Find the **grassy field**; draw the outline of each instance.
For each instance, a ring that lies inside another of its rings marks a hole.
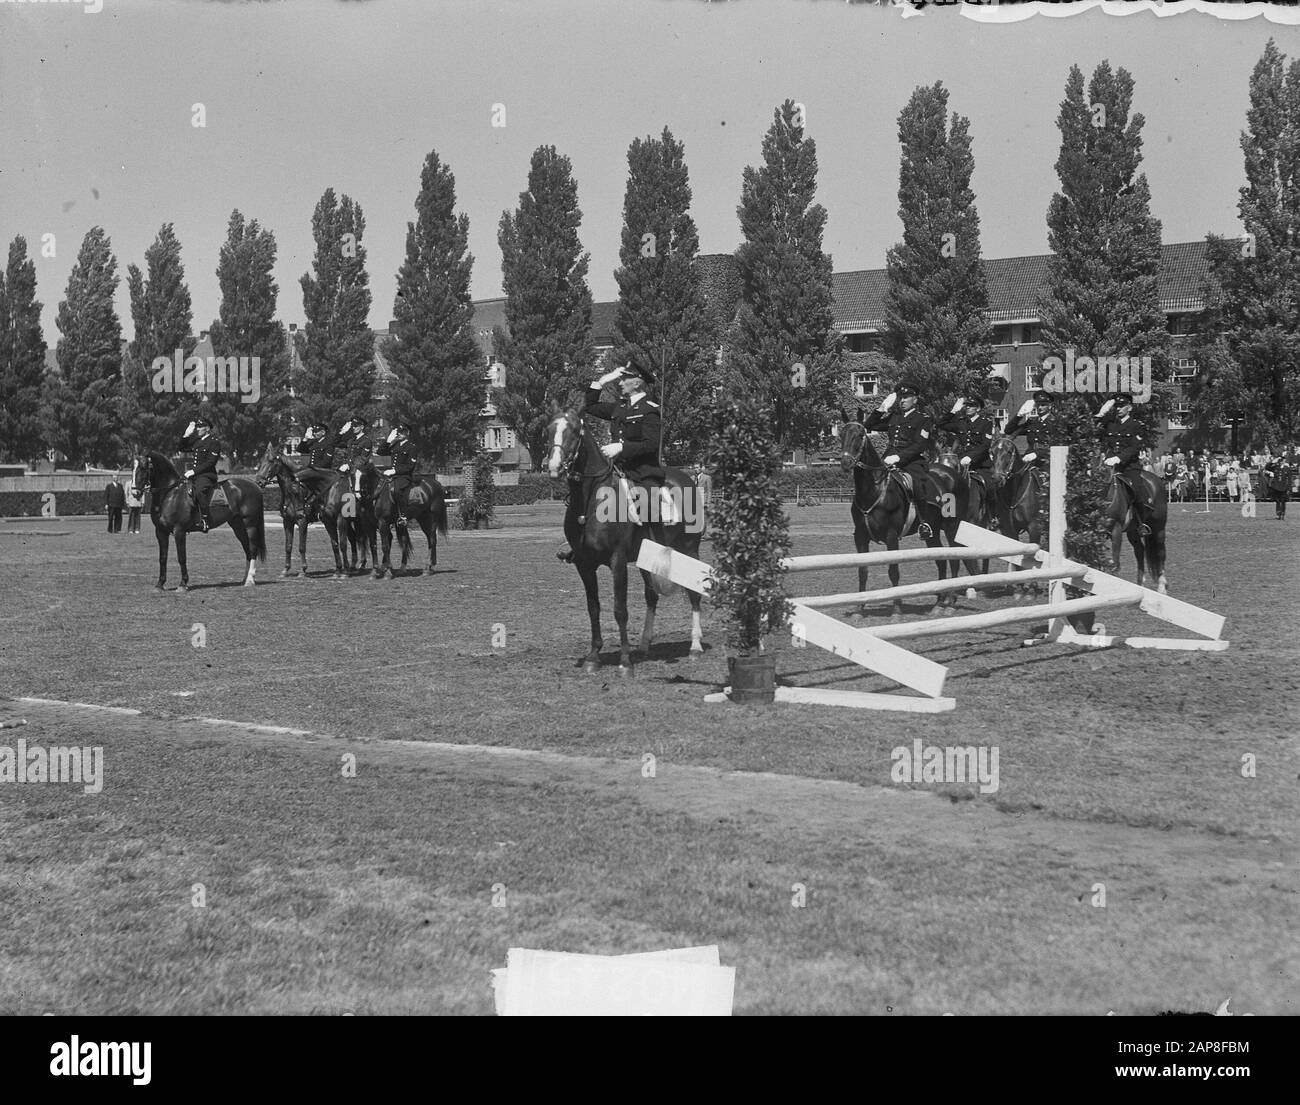
[[[109,537],[95,519],[0,523],[0,549],[8,569],[0,663],[0,719],[28,719],[0,741],[103,746],[105,787],[1,786],[0,1012],[490,1012],[489,972],[513,945],[611,953],[714,942],[737,972],[738,1013],[1139,1013],[1171,1008],[1297,1013],[1300,954],[1289,937],[1300,898],[1295,862],[1300,578],[1293,525],[1218,504],[1208,516],[1172,507],[1169,576],[1172,593],[1228,616],[1229,652],[1208,654],[1020,648],[1032,625],[911,642],[947,666],[956,712],[933,716],[874,714],[823,707],[705,705],[724,678],[724,650],[706,604],[704,660],[687,659],[688,607],[679,597],[661,605],[661,642],[630,680],[616,675],[612,602],[605,587],[606,670],[585,676],[586,612],[576,571],[557,561],[559,504],[505,509],[502,529],[451,534],[433,577],[277,580],[283,541],[275,530],[258,588],[242,590],[239,546],[228,530],[190,539],[191,592],[156,594],[153,535]],[[998,746],[1000,787],[891,785],[891,750],[913,742]],[[817,651],[779,644],[778,675],[791,683],[881,691],[893,688]],[[795,552],[852,551],[846,505],[794,510]],[[18,702],[22,696],[139,708],[138,718]],[[798,590],[849,590],[854,572],[794,576]],[[1111,630],[1164,633],[1140,614],[1107,615]],[[207,716],[305,731],[277,734],[183,719]],[[326,538],[313,529],[308,556],[325,567]],[[997,597],[960,602],[964,612],[1008,604]],[[904,566],[905,583],[930,577],[929,565]],[[356,778],[343,777],[343,755],[357,756]],[[634,586],[633,629],[639,634],[642,603]],[[795,883],[806,888],[806,907],[792,907]]]

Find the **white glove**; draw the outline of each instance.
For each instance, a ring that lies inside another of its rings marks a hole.
[[[1035,460],[1037,456],[1036,452],[1031,451],[1024,454],[1022,458],[1023,462],[1031,462]]]
[[[622,368],[620,367],[604,374],[597,379],[596,384],[602,387],[619,378],[622,374]]]
[[[955,403],[951,409],[951,413],[955,414],[959,412],[964,408],[965,404],[964,398],[959,398]]]
[[[1022,404],[1017,413],[1019,417],[1025,417],[1031,414],[1035,409],[1035,404],[1033,399],[1028,399]]]
[[[1119,457],[1110,457],[1105,460],[1105,464],[1108,466],[1116,466],[1119,462]]]
[[[961,457],[960,464],[963,466],[969,466],[971,463],[971,459],[969,456]]]
[[[900,458],[898,454],[889,454],[884,459],[884,463],[888,466],[893,466],[897,464]]]
[[[351,421],[347,421],[340,429],[340,433],[347,433],[350,429],[352,425]]]
[[[1115,401],[1114,399],[1108,399],[1099,409],[1096,416],[1099,418],[1105,415],[1113,408]]]
[[[612,458],[621,454],[623,450],[623,443],[610,443],[601,447],[601,452],[604,457],[608,458]]]
[[[395,468],[385,469],[383,474],[386,476],[395,476],[396,472]]]
[[[390,444],[396,441],[398,435],[396,429],[391,431],[386,440]]]
[[[877,409],[881,412],[887,412],[891,410],[897,400],[897,393],[891,392],[883,401]]]
[[[341,472],[346,472],[349,468],[348,464],[345,463],[338,466],[338,470]]]
[[[192,420],[188,425],[183,435],[184,438],[188,438],[193,435],[196,429],[195,423]]]
[[[187,469],[184,474],[185,478],[189,478],[193,477],[195,473],[193,469]]]

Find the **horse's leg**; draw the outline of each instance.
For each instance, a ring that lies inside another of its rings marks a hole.
[[[887,531],[885,540],[886,548],[891,552],[897,552],[899,547],[900,533],[898,529],[891,526]],[[893,561],[889,564],[887,569],[891,587],[899,587],[900,579],[900,573],[897,561]],[[901,599],[894,598],[891,616],[898,617],[904,613]]]
[[[590,650],[584,660],[584,670],[591,675],[599,670],[599,655],[603,645],[600,623],[601,611],[596,568],[591,566],[579,566],[578,570],[585,590],[591,630],[591,639]]]
[[[658,601],[659,597],[652,584],[652,575],[647,571],[641,570],[643,581],[646,609],[643,630],[637,651],[648,658],[653,642]]]
[[[861,554],[869,551],[870,541],[870,534],[865,521],[865,517],[855,503],[852,507],[851,512],[854,524],[854,537],[855,551]],[[863,565],[858,567],[858,592],[865,592],[867,588],[868,568]],[[859,614],[865,614],[868,606],[864,603],[859,606]],[[698,610],[697,606],[693,602],[693,610]]]
[[[1146,553],[1145,542],[1138,532],[1135,523],[1126,531],[1130,544],[1133,548],[1137,570],[1137,585],[1146,586]]]
[[[169,538],[169,531],[159,523],[155,521],[155,531],[159,549],[159,573],[158,580],[155,586],[155,590],[161,591],[165,589],[167,570]]]
[[[609,565],[614,571],[614,619],[619,629],[619,675],[627,675],[632,669],[632,647],[628,642],[628,557],[621,552],[616,552]]]
[[[183,525],[179,525],[174,534],[176,550],[181,576],[181,582],[177,590],[188,591],[188,578],[186,548],[186,531]]]
[[[374,578],[378,579],[387,576],[392,579],[391,553],[392,535],[392,525],[386,518],[381,525],[382,549],[382,562],[377,562],[374,573]]]
[[[306,555],[307,539],[310,521],[305,512],[298,517],[297,526],[299,538],[299,553],[301,574],[305,579],[308,575],[308,564]]]
[[[437,543],[436,532],[431,513],[421,515],[420,524],[425,535],[428,546],[429,556],[425,574],[433,576],[437,560]]]
[[[1167,594],[1167,580],[1165,571],[1166,549],[1166,534],[1164,524],[1153,528],[1152,535],[1147,539],[1149,552],[1150,573],[1156,578],[1158,594]]]
[[[243,587],[251,587],[255,585],[255,558],[251,547],[246,525],[241,515],[235,511],[231,516],[229,520],[230,527],[237,537],[244,552],[246,560],[246,570],[243,582]]]
[[[293,575],[292,568],[292,551],[295,526],[295,520],[282,512],[282,526],[284,534],[285,552],[285,565],[281,577],[289,577]]]

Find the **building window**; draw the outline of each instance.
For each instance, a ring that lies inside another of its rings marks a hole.
[[[1184,430],[1192,428],[1192,418],[1190,402],[1179,402],[1175,407],[1168,420],[1168,429],[1173,430]]]
[[[484,438],[484,447],[489,450],[499,451],[503,448],[502,441],[502,430],[498,427],[490,427],[485,431]]]
[[[1037,341],[1036,327],[1031,324],[1022,324],[1020,327],[1020,336],[1019,340],[1021,344],[1030,344]]]
[[[1187,379],[1195,377],[1198,371],[1198,363],[1195,358],[1183,357],[1178,357],[1171,360],[1171,371],[1174,379]]]
[[[998,345],[1008,345],[1012,343],[1011,326],[995,326],[993,329],[993,344]]]
[[[852,384],[855,396],[859,398],[871,397],[879,394],[880,382],[879,373],[874,371],[854,371],[852,375]]]
[[[1025,391],[1030,392],[1041,390],[1044,371],[1041,365],[1025,365]]]
[[[1000,430],[1007,422],[1009,418],[1009,413],[1008,409],[999,407],[994,412],[994,417],[995,423]]]

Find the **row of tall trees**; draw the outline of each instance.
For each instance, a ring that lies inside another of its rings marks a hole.
[[[643,363],[661,377],[670,458],[685,463],[703,455],[713,395],[743,393],[767,409],[784,449],[817,444],[850,394],[842,348],[834,327],[831,259],[822,246],[827,211],[816,201],[817,153],[800,105],[788,100],[775,110],[757,165],[744,170],[738,213],[743,241],[722,281],[700,257],[684,148],[668,129],[630,144],[620,245],[614,360]],[[254,405],[228,394],[201,398],[238,459],[247,461],[289,421],[336,423],[359,412],[407,421],[424,453],[441,463],[473,450],[484,393],[484,366],[473,335],[468,216],[456,212],[455,177],[434,151],[426,157],[398,280],[393,330],[381,351],[396,377],[382,411],[376,404],[364,214],[356,201],[327,189],[312,214],[316,256],[301,282],[306,325],[296,339],[300,366],[289,395],[289,349],[277,313],[274,234],[234,211],[217,268],[223,300],[211,335],[216,356],[259,357],[262,395]],[[199,395],[160,393],[152,387],[152,360],[193,352],[192,306],[174,228],[168,223],[127,278],[134,334],[123,358],[113,300],[118,266],[102,228],[87,233],[58,313],[60,374],[46,376],[34,271],[24,238],[13,241],[0,289],[0,451],[22,459],[55,447],[75,462],[114,460],[133,445],[170,441],[199,408]],[[1039,309],[1044,356],[1077,352],[1151,355],[1157,390],[1138,414],[1153,426],[1170,409],[1169,338],[1159,301],[1160,232],[1141,165],[1143,116],[1133,111],[1134,81],[1103,62],[1088,81],[1072,67],[1058,116],[1060,186],[1046,213],[1053,259]],[[1198,348],[1197,411],[1205,418],[1245,417],[1280,438],[1294,434],[1300,340],[1300,60],[1289,65],[1271,41],[1252,76],[1248,129],[1242,136],[1247,181],[1239,203],[1245,238],[1208,240],[1212,275]],[[940,83],[916,89],[899,116],[901,239],[888,253],[881,371],[888,386],[905,377],[920,387],[936,411],[986,379],[992,356],[969,119],[949,111],[947,90]],[[498,225],[507,324],[494,335],[494,355],[507,369],[496,405],[536,458],[552,406],[573,403],[594,373],[589,256],[582,248],[577,184],[568,158],[546,145],[532,155],[526,188]],[[1090,404],[1074,399],[1065,405],[1082,444],[1095,436]]]

